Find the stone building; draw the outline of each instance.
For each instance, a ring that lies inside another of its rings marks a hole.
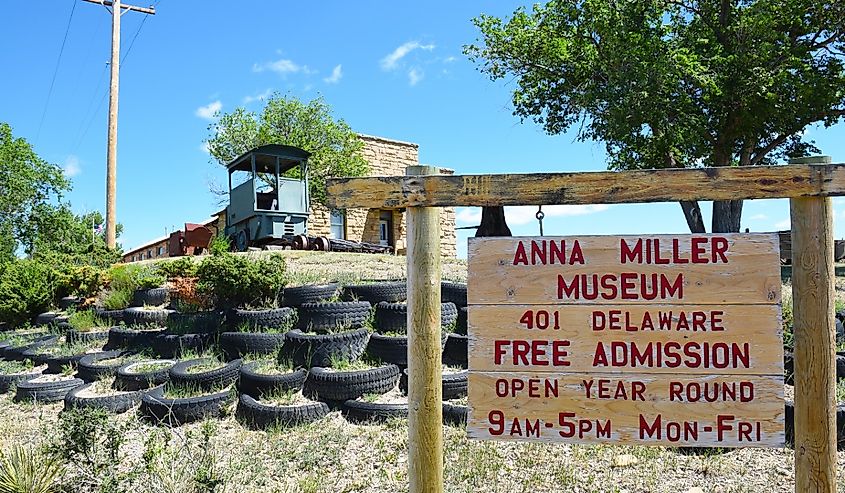
[[[395,251],[400,254],[405,253],[406,237],[404,212],[397,210],[365,209],[352,209],[331,211],[319,204],[313,203],[307,225],[308,236],[323,236],[393,246]],[[405,175],[407,166],[419,165],[417,144],[366,135],[358,135],[364,144],[362,153],[370,168],[369,176],[394,176]],[[163,237],[146,243],[125,253],[123,260],[129,262],[169,256],[169,237]],[[441,233],[441,248],[442,256],[456,257],[455,213],[453,208],[443,208],[440,215]],[[225,214],[217,213],[214,217],[201,223],[216,232],[225,230]],[[451,174],[452,170],[441,168],[440,173]]]

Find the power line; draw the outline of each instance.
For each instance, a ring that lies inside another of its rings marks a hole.
[[[36,135],[36,146],[40,137],[40,132],[42,128],[46,115],[53,89],[65,46],[77,2],[74,0],[72,2],[72,7],[68,21],[58,57],[52,78],[49,90]]]

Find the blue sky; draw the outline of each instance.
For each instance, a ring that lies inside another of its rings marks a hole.
[[[118,165],[118,220],[126,226],[121,242],[128,249],[187,223],[202,220],[218,209],[207,183],[225,177],[221,167],[210,162],[202,144],[214,110],[230,111],[239,105],[259,110],[262,98],[276,90],[305,100],[321,95],[358,132],[419,143],[421,162],[453,168],[459,173],[589,171],[606,168],[603,144],[574,142],[574,135],[549,136],[531,122],[521,123],[512,114],[509,81],[490,82],[461,54],[461,47],[478,37],[470,20],[482,12],[505,17],[523,2],[504,1],[488,2],[276,2],[255,0],[194,2],[155,0],[157,16],[130,12],[123,16]],[[77,211],[104,210],[106,130],[110,17],[102,6],[75,0],[50,0],[49,7],[33,2],[7,2],[0,20],[0,64],[5,70],[0,82],[0,121],[11,123],[14,133],[29,140],[43,157],[62,166],[73,176],[74,189],[68,197]],[[688,231],[678,204],[546,207],[545,234],[683,233]],[[747,201],[742,226],[757,232],[788,228],[787,201]],[[845,132],[842,123],[829,129],[809,128],[808,133],[835,162],[845,162]],[[508,209],[508,220],[515,235],[538,234],[533,208]],[[837,238],[845,237],[845,199],[836,199]],[[459,225],[477,225],[480,209],[458,209]],[[69,18],[70,28],[48,102],[48,93]],[[467,232],[459,233],[459,252],[465,252]]]

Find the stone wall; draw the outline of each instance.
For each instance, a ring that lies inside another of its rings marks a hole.
[[[365,135],[359,135],[364,144],[362,152],[365,160],[369,163],[369,176],[405,176],[407,166],[418,165],[418,145],[409,143]],[[377,209],[347,209],[346,214],[346,239],[371,243],[379,243],[379,222],[383,213],[390,213],[392,227],[392,241],[398,253],[405,253],[406,236],[404,212],[398,211],[384,211]],[[441,249],[443,256],[456,257],[455,215],[453,208],[446,208],[441,211]],[[319,204],[312,204],[311,213],[308,223],[308,234],[314,236],[330,236],[330,215],[328,209]],[[454,171],[443,168],[440,173],[451,174]]]

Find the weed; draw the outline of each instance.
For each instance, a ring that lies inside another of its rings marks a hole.
[[[365,358],[355,361],[349,361],[348,359],[331,357],[330,362],[330,367],[337,371],[357,371],[370,369],[379,367],[383,365]]]
[[[293,362],[290,360],[281,358],[276,360],[272,359],[264,359],[258,360],[256,364],[252,370],[256,373],[267,375],[278,375],[292,372],[294,368]]]
[[[22,362],[16,361],[0,361],[0,374],[14,374],[27,372],[33,368],[33,364],[30,360],[26,360]]]
[[[837,382],[835,390],[836,399],[837,403],[842,404],[845,400],[845,380],[841,380]]]
[[[201,363],[189,366],[186,370],[188,374],[197,374],[212,371],[221,368],[225,366],[222,362],[216,361],[209,361],[207,362]]]
[[[81,332],[88,331],[99,328],[108,328],[110,324],[107,321],[96,316],[92,310],[82,310],[80,311],[75,311],[68,317],[68,323],[76,330]]]
[[[164,386],[164,398],[169,399],[184,399],[197,397],[221,392],[230,387],[226,386],[221,386],[212,388],[208,390],[204,390],[195,384],[173,384],[172,382]]]
[[[68,475],[73,483],[71,491],[80,491],[83,487],[105,491],[113,490],[117,484],[128,478],[130,473],[120,471],[118,466],[121,464],[120,449],[129,430],[129,423],[119,424],[110,420],[108,412],[103,409],[74,409],[63,412],[60,417],[57,435],[49,448],[52,455],[63,460],[74,469],[74,474]]]
[[[156,362],[150,361],[152,362],[144,362],[134,366],[131,369],[131,373],[138,374],[151,373],[159,371],[169,367],[173,366],[173,363],[169,361],[160,361]]]

